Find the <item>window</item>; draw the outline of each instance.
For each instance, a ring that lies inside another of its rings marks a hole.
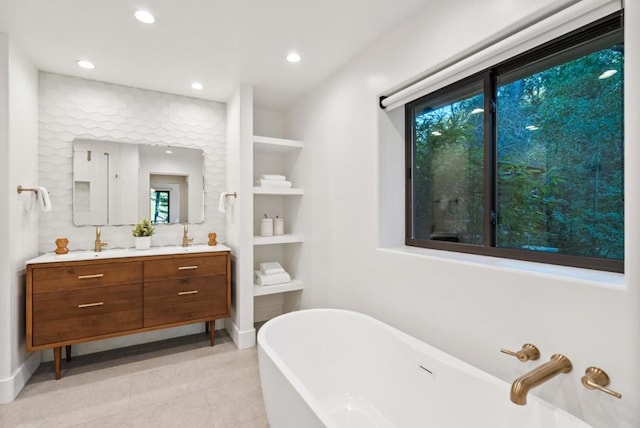
[[[623,72],[624,50],[621,15],[617,14],[447,87],[425,96],[406,105],[407,165],[407,245],[473,253],[572,266],[622,272],[624,255],[623,123]]]
[[[151,194],[150,200],[151,204],[150,206],[151,210],[151,221],[154,223],[169,223],[170,221],[169,215],[170,209],[170,190],[158,190],[152,189]]]

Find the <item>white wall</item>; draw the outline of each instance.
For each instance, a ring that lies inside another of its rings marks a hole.
[[[253,153],[253,87],[247,84],[241,84],[227,102],[227,191],[237,193],[237,197],[231,201],[233,205],[226,215],[226,221],[228,237],[227,244],[232,250],[232,299],[231,318],[226,321],[226,328],[237,346],[241,349],[254,346],[256,338],[253,322],[253,255],[253,236],[250,227],[253,208],[253,190],[252,175]]]
[[[534,389],[532,393],[556,404],[599,428],[640,427],[640,370],[637,361],[640,350],[640,313],[638,224],[640,201],[637,190],[640,183],[640,152],[634,143],[640,136],[640,126],[635,118],[640,110],[640,9],[638,2],[626,2],[626,139],[631,143],[626,146],[626,272],[624,276],[569,268],[550,268],[532,263],[510,263],[486,257],[460,256],[434,251],[394,251],[378,247],[403,240],[404,148],[398,112],[387,113],[378,108],[378,96],[500,29],[486,24],[488,18],[505,27],[553,2],[488,0],[483,2],[430,2],[430,6],[375,43],[296,104],[285,114],[285,136],[305,141],[305,155],[310,156],[309,183],[305,185],[305,203],[310,207],[305,246],[310,264],[303,300],[305,306],[347,308],[365,312],[405,331],[509,382],[541,362],[522,363],[499,352],[500,347],[517,349],[526,341],[540,346],[543,362],[555,353],[563,353],[573,361],[574,370]],[[609,372],[613,388],[623,393],[622,401],[581,387],[580,379],[585,369],[593,364]]]
[[[5,244],[0,247],[0,403],[11,401],[20,391],[39,363],[39,353],[27,355],[25,345],[25,301],[25,261],[37,255],[38,213],[26,211],[31,193],[18,194],[15,190],[19,184],[29,188],[37,184],[37,70],[6,35],[0,33],[0,160],[0,200],[6,201],[0,211],[0,228]]]

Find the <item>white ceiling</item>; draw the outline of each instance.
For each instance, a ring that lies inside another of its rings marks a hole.
[[[253,84],[255,105],[280,111],[326,78],[358,52],[417,10],[427,5],[428,0],[94,0],[0,0],[5,3],[0,9],[0,30],[9,34],[40,70],[224,102],[240,82]],[[156,23],[151,25],[141,24],[132,15],[140,7],[156,15]],[[95,70],[82,70],[75,64],[79,58],[91,60],[96,64]],[[284,58],[291,49],[303,55],[299,64],[288,63]],[[205,90],[197,91],[190,88],[191,81],[201,81]]]

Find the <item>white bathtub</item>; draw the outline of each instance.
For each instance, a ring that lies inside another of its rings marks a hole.
[[[366,315],[348,311],[329,309],[315,309],[289,313],[270,320],[259,330],[258,339],[259,368],[267,414],[271,428],[347,427],[352,428],[422,427],[455,428],[468,427],[497,428],[590,428],[587,424],[564,411],[530,395],[526,406],[515,405],[509,400],[510,385],[433,347]]]

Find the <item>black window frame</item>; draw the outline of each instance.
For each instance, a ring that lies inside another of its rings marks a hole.
[[[618,32],[624,37],[623,10],[611,15],[530,50],[473,75],[405,104],[405,245],[433,249],[544,263],[548,264],[624,273],[624,259],[620,260],[558,253],[541,252],[521,249],[496,247],[497,227],[496,221],[497,203],[497,173],[496,102],[498,76],[541,60],[569,49],[574,49],[597,38]],[[484,241],[482,245],[413,238],[413,187],[412,177],[414,142],[414,108],[428,100],[442,97],[474,82],[482,81],[484,86]]]

